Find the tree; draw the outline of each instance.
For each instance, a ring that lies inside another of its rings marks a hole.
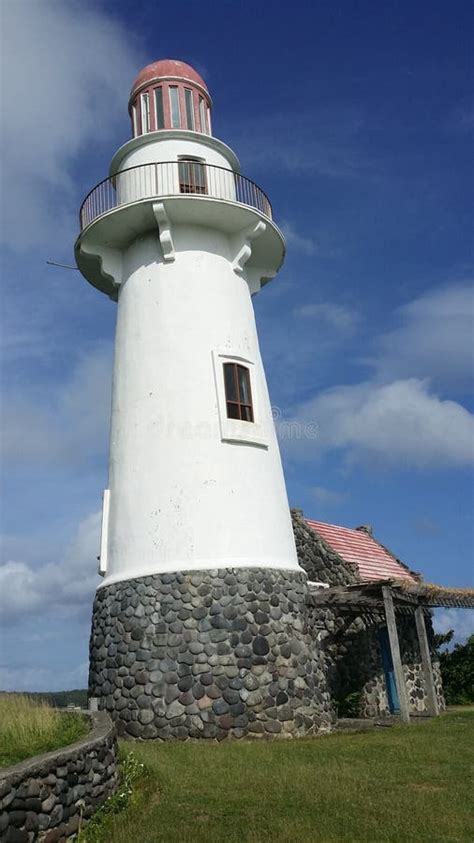
[[[443,645],[449,644],[453,637],[455,631],[451,630],[445,634],[435,635],[435,644],[439,657],[445,697],[447,704],[468,704],[474,702],[474,635],[470,636],[465,644],[456,644],[452,650],[440,649]]]

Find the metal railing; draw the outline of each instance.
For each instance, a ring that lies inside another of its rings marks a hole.
[[[123,170],[111,177],[105,179],[92,189],[83,202],[80,211],[80,221],[81,231],[97,218],[118,207],[145,199],[181,195],[208,196],[214,198],[232,201],[255,208],[271,219],[272,213],[270,201],[264,192],[251,180],[229,169],[196,161],[190,159],[186,160],[143,164]]]

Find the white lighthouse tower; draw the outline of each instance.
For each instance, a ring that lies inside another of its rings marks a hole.
[[[251,298],[278,270],[284,257],[284,243],[265,193],[242,174],[235,152],[211,134],[211,99],[204,81],[192,67],[180,61],[163,60],[145,67],[133,83],[129,105],[134,136],[113,155],[109,176],[89,193],[81,208],[81,231],[76,244],[76,259],[83,276],[117,303],[108,489],[104,490],[100,569],[104,579],[96,594],[91,641],[90,693],[116,717],[121,733],[150,738],[239,736],[249,731],[277,733],[311,727],[311,662],[302,622],[305,576],[298,565],[281,463],[258,341]],[[288,707],[287,718],[278,719],[278,705]],[[295,718],[299,708],[306,708],[306,720]]]

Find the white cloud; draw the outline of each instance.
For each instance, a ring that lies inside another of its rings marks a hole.
[[[57,462],[74,464],[86,457],[101,454],[105,451],[110,414],[111,368],[111,346],[103,344],[80,359],[68,382],[37,388],[32,387],[28,392],[19,393],[14,391],[5,394],[1,414],[1,441],[4,461],[32,464]]]
[[[327,505],[331,506],[340,504],[347,497],[342,493],[329,489],[323,486],[314,486],[309,489],[310,494],[314,499],[315,501],[323,506]]]
[[[97,565],[101,516],[101,512],[95,512],[87,517],[79,524],[75,536],[59,559],[36,567],[32,564],[11,560],[0,566],[0,615],[3,623],[17,622],[24,618],[29,619],[36,614],[44,617],[77,615],[91,608],[94,590],[98,586]]]
[[[310,448],[315,455],[325,449],[341,449],[350,460],[371,458],[380,463],[421,467],[426,466],[461,466],[474,462],[474,416],[458,403],[441,399],[430,390],[427,382],[414,379],[408,379],[380,385],[369,382],[347,386],[339,386],[328,390],[297,408],[291,420],[303,425],[314,423],[318,425],[319,437],[314,441],[292,440],[289,446],[302,450],[306,459]]]
[[[23,0],[19,3],[13,0],[2,5],[2,164],[4,208],[2,222],[2,237],[7,244],[19,250],[34,246],[43,246],[54,234],[59,250],[61,240],[71,241],[76,224],[77,199],[74,195],[74,181],[71,168],[79,153],[89,145],[92,156],[96,143],[111,137],[119,119],[126,119],[127,93],[140,62],[135,54],[133,34],[108,14],[83,2],[58,3],[53,0]]]
[[[454,633],[453,643],[464,643],[467,638],[474,634],[474,611],[471,609],[443,609],[434,610],[433,624],[435,632],[439,634],[444,634],[453,629]]]
[[[360,316],[355,310],[337,303],[329,302],[322,302],[318,303],[309,303],[302,305],[295,309],[294,316],[314,320],[318,325],[318,329],[327,327],[341,334],[347,335],[351,335],[354,331],[360,320]]]
[[[317,250],[317,245],[314,239],[306,236],[297,231],[291,223],[287,222],[281,222],[280,227],[290,248],[294,248],[294,250],[305,255],[314,255]]]
[[[429,377],[435,385],[464,386],[472,381],[474,370],[474,290],[472,283],[462,283],[430,291],[399,308],[396,314],[400,323],[397,327],[378,338],[376,342],[377,353],[370,361],[380,379],[387,380],[402,377]]]

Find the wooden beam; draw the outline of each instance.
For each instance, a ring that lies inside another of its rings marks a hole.
[[[415,618],[420,648],[427,700],[427,707],[428,713],[432,716],[437,716],[439,713],[439,706],[434,679],[431,657],[427,635],[423,606],[418,606],[415,612]]]
[[[395,614],[391,588],[383,585],[382,590],[386,620],[396,684],[400,707],[400,711],[401,717],[404,722],[409,722],[410,718],[406,685],[401,658]]]

